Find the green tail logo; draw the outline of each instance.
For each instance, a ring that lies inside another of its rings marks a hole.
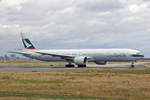
[[[36,49],[28,38],[25,38],[23,33],[21,33],[22,37],[22,41],[25,48],[28,49]]]

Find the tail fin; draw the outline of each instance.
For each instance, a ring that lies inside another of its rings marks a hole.
[[[22,40],[23,44],[26,49],[36,49],[29,39],[26,37],[24,33],[21,33]]]

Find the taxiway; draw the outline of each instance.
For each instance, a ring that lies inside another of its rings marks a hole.
[[[60,70],[90,70],[88,69],[93,70],[99,69],[104,70],[134,70],[132,69],[141,70],[146,70],[150,69],[150,67],[136,67],[132,68],[127,66],[114,66],[100,67],[96,67],[92,66],[84,68],[78,68],[74,67],[76,68],[72,68],[58,67],[32,67],[28,66],[24,67],[11,67],[3,66],[5,67],[0,67],[0,72],[29,72],[33,71],[31,72],[35,71],[33,72],[40,71],[45,71]]]

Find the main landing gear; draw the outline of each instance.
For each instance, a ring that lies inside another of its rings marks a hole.
[[[135,67],[134,63],[136,62],[132,61],[131,64],[131,68],[134,68]]]
[[[78,68],[85,68],[87,66],[85,65],[78,65]]]
[[[64,67],[69,68],[75,67],[76,66],[72,64],[68,64]]]
[[[64,66],[67,68],[72,68],[76,66],[72,64],[68,64]],[[85,68],[87,66],[85,65],[78,65],[78,68]]]
[[[75,65],[69,62],[70,63],[64,66],[67,68],[71,68],[75,67]],[[85,65],[78,65],[78,68],[85,68],[87,66]]]
[[[71,68],[76,66],[70,62],[68,62],[70,63],[65,66],[67,68]]]

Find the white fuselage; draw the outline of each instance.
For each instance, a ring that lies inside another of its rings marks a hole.
[[[41,52],[53,54],[69,56],[73,56],[75,57],[82,56],[90,58],[89,61],[90,62],[108,61],[135,61],[140,59],[144,57],[145,56],[141,54],[140,51],[129,49],[65,49],[61,50],[32,50],[22,51],[25,53],[30,54],[29,56],[27,55],[25,56],[35,59],[45,61],[66,61],[60,57],[56,57],[48,55],[42,55],[35,52]]]

